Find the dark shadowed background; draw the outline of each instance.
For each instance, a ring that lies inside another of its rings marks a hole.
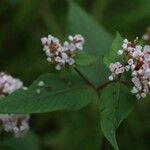
[[[62,40],[67,37],[67,17],[69,6],[65,0],[0,0],[0,70],[8,72],[14,76],[22,79],[27,86],[31,84],[33,80],[37,78],[41,73],[50,72],[50,68],[47,62],[40,42],[40,38],[50,33],[58,37]],[[21,146],[12,148],[5,146],[5,140],[0,142],[2,145],[2,150],[20,150],[20,149],[24,150],[25,145],[30,145],[28,149],[36,150],[38,146],[40,150],[99,150],[111,150],[112,148],[102,135],[100,130],[99,113],[92,107],[88,107],[76,112],[55,112],[48,114],[43,114],[33,115],[30,123],[32,132],[27,136],[25,140],[20,140],[10,139],[9,143],[14,143],[19,145],[19,142]],[[124,1],[118,0],[76,0],[75,2],[87,12],[102,26],[110,33],[114,36],[116,31],[118,31],[125,37],[131,39],[142,35],[150,24],[150,0],[128,0]],[[141,102],[136,106],[134,110],[121,126],[118,131],[117,139],[121,150],[149,150],[150,146],[149,142],[150,136],[150,105],[149,100]],[[21,145],[23,141],[24,146]]]

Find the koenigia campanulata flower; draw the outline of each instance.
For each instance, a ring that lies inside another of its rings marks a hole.
[[[82,50],[83,49],[84,39],[81,35],[70,36],[68,37],[69,41],[65,41],[63,45],[60,42],[58,38],[51,36],[53,35],[48,35],[48,37],[45,37],[41,38],[41,42],[42,42],[44,48],[43,49],[45,52],[47,56],[47,61],[55,65],[56,70],[60,70],[66,65],[67,65],[71,66],[75,64],[75,62],[74,58],[78,50]]]
[[[0,121],[2,129],[3,129],[7,132],[13,133],[16,137],[18,137],[25,134],[28,131],[29,127],[29,123],[28,123],[30,115],[18,114],[0,114]],[[0,72],[0,97],[4,97],[10,94],[19,89],[24,88],[23,85],[22,81],[21,81],[18,79],[12,77],[12,76],[2,72],[1,74]]]
[[[137,99],[144,98],[145,98],[148,93],[150,93],[150,30],[149,28],[147,32],[143,37],[143,42],[141,42],[137,37],[133,42],[129,42],[126,38],[123,42],[121,50],[118,50],[118,56],[119,54],[121,58],[122,57],[123,62],[119,62],[111,63],[109,67],[112,74],[109,76],[109,80],[113,80],[120,76],[122,76],[120,75],[128,71],[131,75],[131,81],[133,85],[131,92],[136,95]]]

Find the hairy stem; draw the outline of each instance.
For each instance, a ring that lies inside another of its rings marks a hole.
[[[109,81],[97,87],[98,92],[99,91],[106,87],[108,85],[116,81]]]

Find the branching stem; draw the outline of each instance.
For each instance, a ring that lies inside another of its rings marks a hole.
[[[97,87],[86,78],[75,66],[74,69],[79,75],[87,84],[88,85],[93,88],[96,92],[99,92],[108,85],[112,83],[116,83],[117,82],[123,84],[127,86],[132,86],[132,83],[130,82],[124,81],[119,79],[111,81],[109,81]]]

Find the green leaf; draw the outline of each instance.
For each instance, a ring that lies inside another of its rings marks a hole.
[[[112,39],[110,35],[98,24],[85,12],[78,6],[74,3],[73,2],[69,2],[70,6],[68,21],[68,33],[71,34],[82,34],[85,39],[85,43],[84,48],[87,53],[93,55],[91,56],[95,56],[97,61],[96,62],[95,64],[85,67],[79,67],[78,65],[78,69],[92,82],[96,85],[98,85],[107,80],[107,78],[106,74],[107,74],[106,70],[107,70],[103,64],[103,57],[107,52],[108,51],[111,44]]]
[[[3,113],[41,113],[54,111],[59,110],[77,110],[82,108],[86,106],[94,100],[97,99],[97,95],[95,91],[86,85],[79,77],[70,75],[69,77],[58,76],[57,74],[46,74],[37,79],[31,86],[27,91],[23,90],[19,90],[8,96],[0,100],[0,112]],[[44,86],[40,86],[38,85],[40,81],[42,81],[46,84]]]
[[[79,52],[78,52],[75,58],[75,61],[77,65],[82,66],[88,66],[95,63],[96,62],[96,58],[90,55],[83,51]]]
[[[19,138],[12,137],[2,138],[1,137],[0,148],[2,150],[39,150],[39,142],[37,137],[34,133],[30,132],[26,134],[26,135]]]
[[[100,100],[101,100],[100,106],[101,112],[101,127],[103,132],[105,136],[113,146],[116,150],[118,150],[119,149],[116,141],[116,131],[120,124],[128,115],[133,108],[133,107],[135,104],[135,97],[133,96],[132,95],[127,87],[118,83],[113,83],[104,88],[101,94]]]
[[[122,36],[121,36],[117,31],[116,36],[113,42],[110,50],[108,54],[108,56],[107,54],[104,58],[104,63],[105,63],[107,67],[108,65],[109,67],[110,63],[115,62],[119,60],[120,60],[121,57],[117,54],[119,49],[121,49],[123,40]]]

